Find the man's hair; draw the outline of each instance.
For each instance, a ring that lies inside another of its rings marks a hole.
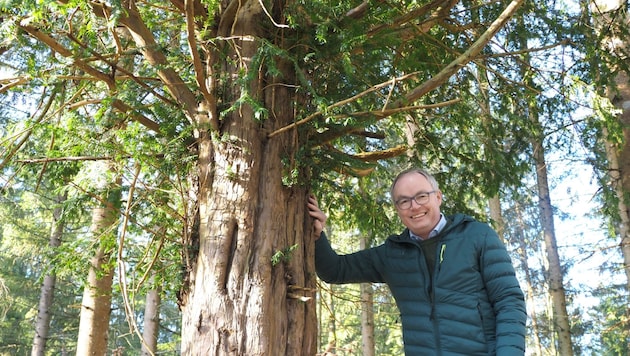
[[[425,177],[431,185],[435,191],[439,191],[439,185],[435,177],[426,171],[422,169],[418,168],[409,168],[399,173],[394,180],[391,186],[390,191],[390,196],[393,202],[394,200],[394,196],[393,192],[396,185],[400,178],[408,174],[415,173],[419,174]]]

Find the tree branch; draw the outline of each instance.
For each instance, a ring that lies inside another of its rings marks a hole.
[[[409,103],[419,100],[423,96],[441,85],[466,64],[474,59],[494,36],[505,24],[525,0],[513,0],[501,14],[468,50],[457,58],[436,75],[411,91],[403,99],[385,107],[377,116],[377,112],[370,112],[380,119],[386,118],[396,113],[420,109],[420,106],[408,106]],[[338,102],[327,107],[326,111],[356,100],[361,97],[385,86],[394,84],[397,80],[407,79],[413,75],[408,75],[378,85],[348,99]],[[272,137],[306,123],[324,114],[325,111],[318,111],[300,120],[268,134],[268,139]]]
[[[383,159],[387,159],[399,156],[407,152],[408,148],[406,145],[400,145],[395,147],[380,151],[364,152],[351,155],[348,156],[361,160],[365,162],[375,162]]]
[[[140,86],[148,90],[153,95],[164,102],[173,105],[176,103],[171,100],[155,90],[144,82],[142,79],[137,77],[131,72],[125,68],[110,60],[90,48],[80,41],[73,35],[69,33],[67,37],[80,46],[91,53],[97,59],[109,65],[116,72],[115,79],[120,79],[124,77],[118,75],[118,71],[119,72],[127,76],[126,77],[131,79]]]
[[[418,25],[413,25],[414,28],[419,29],[419,33],[426,33],[437,23],[442,19],[445,18],[449,10],[458,3],[458,0],[435,0],[401,16],[390,23],[381,25],[373,28],[368,31],[368,37],[373,37],[377,34],[385,30],[392,28],[401,28],[405,34],[409,31],[402,28],[401,26],[411,21],[429,13],[432,12],[431,16]],[[409,34],[402,37],[402,38],[406,39],[410,38]]]
[[[368,89],[354,96],[349,98],[330,105],[323,111],[318,111],[298,121],[288,125],[268,134],[268,138],[271,138],[279,134],[307,123],[312,120],[322,115],[332,109],[337,107],[342,106],[348,103],[353,102],[362,97],[368,94],[390,85],[395,85],[396,82],[417,76],[418,72],[414,72],[397,78],[395,78],[386,82],[375,85]]]
[[[131,2],[122,16],[120,16],[119,23],[128,28],[139,50],[150,64],[156,68],[158,75],[172,96],[182,107],[188,118],[191,123],[195,123],[198,112],[198,103],[194,94],[188,87],[176,71],[171,68],[165,55],[159,48],[152,33],[146,26],[141,17],[135,4]],[[109,13],[111,10],[101,3],[92,3],[96,13]]]
[[[52,94],[48,98],[48,99],[44,105],[44,108],[41,112],[39,116],[35,119],[30,128],[26,129],[26,131],[23,135],[9,152],[4,154],[4,158],[0,163],[0,169],[1,171],[9,161],[22,147],[25,144],[32,133],[32,127],[37,124],[43,121],[46,117],[47,113],[55,99],[57,94],[57,90],[53,90]],[[42,95],[45,96],[45,94]]]
[[[487,44],[512,16],[525,0],[513,0],[502,13],[467,51],[457,58],[441,71],[433,77],[407,94],[404,101],[400,101],[392,105],[393,108],[401,107],[406,105],[406,103],[413,102],[417,100],[429,92],[433,90],[448,80],[454,74],[481,52],[481,51]]]
[[[74,53],[66,48],[49,35],[41,31],[36,27],[29,24],[28,19],[24,19],[19,23],[19,27],[33,37],[41,42],[45,44],[55,52],[66,58],[73,58],[73,64],[86,73],[106,83],[111,90],[114,86],[114,81],[109,75],[94,68],[82,60],[74,57]]]
[[[211,97],[206,84],[206,79],[204,76],[205,72],[202,64],[201,57],[198,50],[195,32],[195,25],[194,0],[184,0],[185,12],[185,18],[188,44],[191,53],[192,61],[195,73],[195,77],[200,91],[207,101],[210,101]]]
[[[66,162],[89,161],[110,161],[116,158],[132,158],[132,156],[128,155],[126,156],[119,156],[115,157],[111,156],[78,156],[56,157],[47,157],[43,158],[25,159],[17,160],[15,161],[21,163],[34,164],[38,164],[54,162]],[[165,156],[162,154],[157,154],[153,157],[159,158]]]
[[[80,59],[74,58],[74,53],[66,48],[55,39],[24,20],[20,24],[21,28],[33,37],[47,45],[54,51],[67,58],[73,58],[74,63],[77,67],[98,80],[105,82],[110,89],[115,89],[115,82],[112,76],[99,70],[95,69],[86,62]],[[114,100],[114,107],[122,112],[127,113],[132,112],[131,117],[135,120],[149,129],[159,133],[159,124],[143,116],[136,113],[131,107],[119,100]],[[68,38],[82,47],[87,48],[69,33]],[[113,66],[114,65],[98,54],[96,54],[98,59]],[[123,68],[118,68],[124,71],[133,78],[133,74],[129,73]],[[146,87],[146,84],[142,83],[138,80],[135,81]],[[14,86],[20,84],[17,82],[11,84]],[[159,93],[153,93],[158,97],[160,97]],[[4,85],[0,90],[5,91]],[[161,99],[166,100],[166,98]]]
[[[23,76],[19,76],[14,78],[0,79],[0,94],[1,94],[7,91],[13,87],[18,86],[27,82],[28,78]]]

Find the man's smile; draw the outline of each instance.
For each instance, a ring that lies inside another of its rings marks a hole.
[[[419,213],[411,216],[411,219],[417,219],[427,215],[427,212],[421,212],[423,213]]]

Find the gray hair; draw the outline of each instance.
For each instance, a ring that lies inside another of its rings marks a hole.
[[[425,177],[435,191],[439,191],[439,185],[435,177],[426,171],[422,169],[418,168],[409,168],[399,173],[393,181],[390,190],[390,196],[393,202],[394,198],[393,192],[396,185],[400,178],[408,174],[415,173],[419,174]]]

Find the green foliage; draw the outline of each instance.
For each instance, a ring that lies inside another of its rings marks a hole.
[[[628,309],[628,294],[624,285],[613,285],[609,286],[603,286],[593,294],[598,298],[599,304],[588,313],[596,320],[601,322],[590,326],[594,328],[593,334],[601,336],[593,346],[592,344],[593,354],[604,355],[624,355],[630,353],[630,333],[629,329],[630,321],[630,317]]]
[[[41,273],[50,270],[46,257],[50,251],[47,247],[49,231],[50,207],[54,205],[44,197],[18,189],[15,195],[8,196],[3,194],[0,205],[0,221],[2,221],[0,232],[0,274],[2,281],[2,287],[0,295],[0,354],[29,354],[31,349],[40,288],[43,277]],[[56,336],[63,338],[68,336],[64,330],[76,327],[78,309],[74,312],[63,303],[58,303],[51,312],[55,315],[52,327],[56,328]],[[58,284],[61,288],[57,297],[71,304],[76,298],[73,294],[67,295],[68,289],[61,286],[68,285],[67,279],[59,278]],[[67,342],[57,338],[58,343]],[[70,287],[71,291],[77,290]]]
[[[333,352],[338,355],[361,355],[362,346],[361,333],[361,311],[362,307],[359,284],[343,285],[332,285],[322,284],[320,290],[320,296],[318,300],[321,305],[318,310],[321,352],[328,349],[330,345],[334,345]],[[382,284],[372,284],[373,294],[373,302],[372,309],[374,313],[375,336],[375,355],[399,355],[403,353],[401,340],[402,334],[399,313],[387,286]],[[356,237],[349,234],[333,234],[338,237],[334,246],[338,251],[349,252],[358,249]]]
[[[272,266],[276,266],[280,263],[287,263],[291,260],[293,252],[293,251],[300,245],[296,244],[285,248],[286,249],[276,251],[272,256],[271,259]]]

